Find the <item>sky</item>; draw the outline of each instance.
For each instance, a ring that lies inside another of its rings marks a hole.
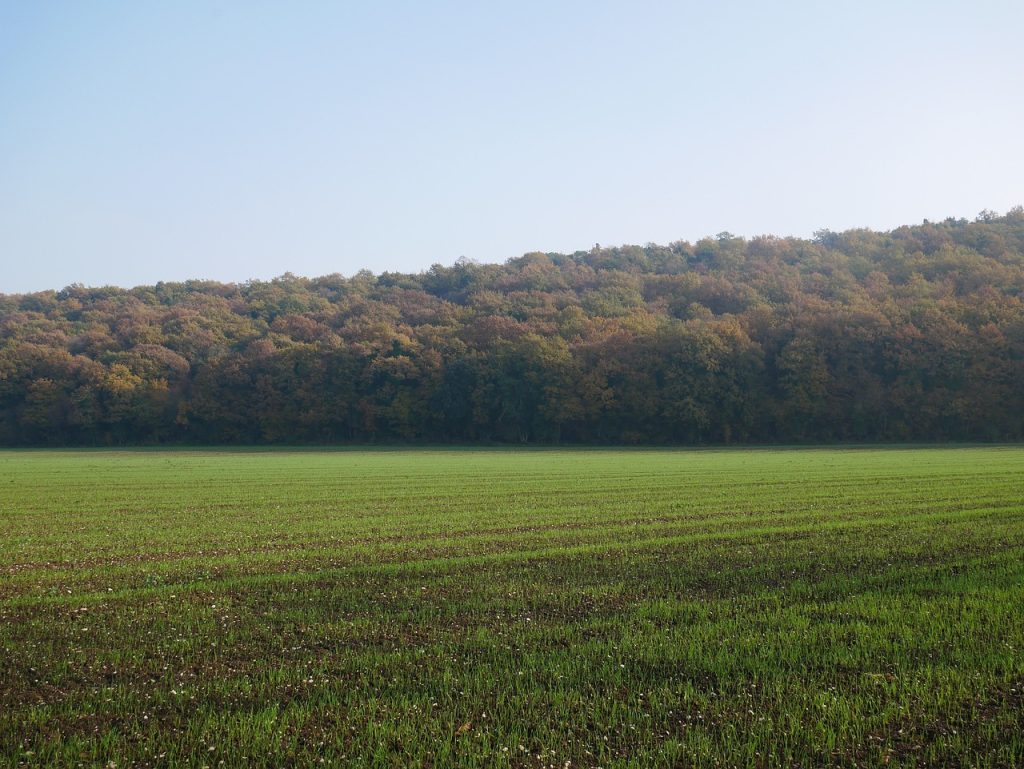
[[[60,288],[74,283],[126,286],[198,278],[236,282],[277,276],[421,270],[464,257],[490,263],[532,251],[572,252],[594,246],[694,240],[721,232],[809,236],[819,229],[879,228],[1008,209],[1024,202],[1024,4],[1020,0],[617,2],[503,2],[287,2],[180,0],[170,3],[0,0],[0,294]]]

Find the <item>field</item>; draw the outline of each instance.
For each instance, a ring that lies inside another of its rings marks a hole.
[[[288,765],[405,767],[932,766],[1024,766],[1024,448],[978,448],[648,451],[454,450],[0,452],[0,765],[274,767]]]

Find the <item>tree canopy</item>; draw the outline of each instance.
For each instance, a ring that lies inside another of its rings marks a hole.
[[[702,444],[756,442],[1015,440],[1024,439],[1024,209],[877,231],[820,232],[812,239],[720,235],[693,243],[599,248],[573,254],[531,253],[499,265],[461,261],[418,274],[370,273],[225,284],[198,280],[132,288],[68,286],[62,290],[0,297],[0,442],[4,445],[78,445],[368,442],[372,441]]]

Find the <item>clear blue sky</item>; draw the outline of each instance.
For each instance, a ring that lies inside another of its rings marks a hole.
[[[533,250],[572,251],[600,244],[667,242],[718,233],[808,235],[821,228],[887,227],[1024,204],[1024,4],[1018,0],[808,2],[443,2],[63,2],[0,0],[0,293],[63,287],[71,283],[132,285],[198,277],[238,281],[275,275],[422,269],[463,256],[493,262]]]

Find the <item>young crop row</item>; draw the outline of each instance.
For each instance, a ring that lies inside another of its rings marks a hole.
[[[269,766],[273,765],[522,767],[781,766],[1017,766],[1024,762],[1024,449],[993,448],[740,451],[596,451],[0,452],[0,763],[30,766]]]

